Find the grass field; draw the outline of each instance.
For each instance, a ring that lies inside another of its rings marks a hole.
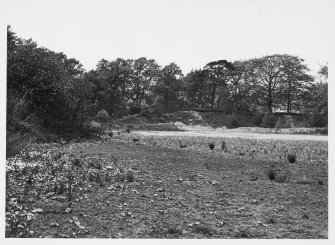
[[[125,238],[319,238],[326,239],[328,235],[328,159],[327,142],[262,140],[228,139],[210,138],[194,137],[171,137],[141,136],[130,133],[115,135],[111,138],[63,143],[35,144],[28,151],[7,160],[6,177],[6,237],[66,237]],[[295,163],[289,163],[287,159],[289,154],[297,156]],[[211,151],[209,144],[215,145]]]

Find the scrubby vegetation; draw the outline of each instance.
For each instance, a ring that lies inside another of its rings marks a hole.
[[[327,238],[328,205],[327,200],[327,142],[277,141],[234,139],[213,139],[190,137],[146,137],[138,135],[115,132],[113,138],[108,139],[32,144],[29,149],[7,160],[6,166],[6,237],[63,237],[168,238]],[[299,153],[294,164],[289,163],[290,151]],[[222,145],[211,150],[208,144]],[[184,144],[186,148],[180,148],[180,142]]]
[[[309,68],[304,64],[304,60],[290,55],[271,55],[243,61],[218,60],[205,64],[203,69],[192,71],[184,76],[179,66],[174,62],[162,68],[155,60],[143,57],[136,59],[117,59],[113,61],[101,59],[94,70],[85,71],[79,61],[73,58],[69,58],[63,53],[57,53],[45,48],[39,47],[35,41],[19,38],[8,25],[7,32],[7,115],[7,130],[8,154],[11,155],[27,143],[36,140],[37,128],[54,135],[91,135],[91,130],[96,131],[97,127],[88,126],[91,120],[96,120],[102,124],[128,115],[141,114],[143,120],[156,116],[160,116],[190,108],[229,115],[224,123],[228,127],[245,127],[244,116],[255,117],[253,125],[260,125],[264,127],[276,127],[276,116],[272,113],[285,110],[289,116],[293,111],[304,115],[310,119],[306,127],[326,127],[328,114],[327,87],[328,69],[325,65],[315,77],[308,75]],[[24,104],[28,104],[21,116],[16,110]],[[218,124],[213,116],[211,125]],[[275,78],[270,74],[276,74]],[[197,123],[194,121],[186,123]]]

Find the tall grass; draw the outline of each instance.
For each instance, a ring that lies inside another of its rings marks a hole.
[[[34,141],[37,137],[41,135],[37,125],[38,125],[36,117],[30,112],[29,107],[29,103],[24,96],[20,98],[14,95],[9,91],[7,97],[7,107],[6,142],[6,158],[10,157],[14,155]]]

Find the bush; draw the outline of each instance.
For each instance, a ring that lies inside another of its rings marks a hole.
[[[319,113],[316,113],[310,116],[308,121],[309,121],[311,127],[326,127],[328,124],[328,120],[326,115],[323,115]]]
[[[24,97],[20,98],[20,99],[12,94],[10,90],[8,93],[7,104],[6,145],[6,158],[10,157],[14,155],[27,146],[32,142],[36,140],[37,137],[41,137],[41,133],[38,128],[38,123],[36,117],[30,113],[29,104]]]
[[[140,113],[141,109],[141,105],[137,104],[131,104],[129,108],[129,112],[131,115]]]
[[[232,127],[237,128],[238,126],[238,116],[237,118],[236,114],[233,114],[230,119],[230,124],[231,122]]]
[[[274,181],[276,179],[277,171],[273,169],[269,169],[271,170],[268,170],[267,175],[269,179],[269,180],[273,180]]]
[[[292,154],[289,154],[287,157],[288,161],[291,163],[297,162],[296,161],[296,155]]]
[[[103,109],[99,111],[96,116],[94,116],[93,120],[94,118],[94,120],[99,122],[106,123],[110,122],[111,118],[107,111]]]
[[[223,140],[221,144],[221,149],[224,151],[226,151],[227,148],[226,144],[227,143]]]
[[[134,182],[134,171],[130,169],[126,171],[125,175],[125,179],[129,182]]]
[[[256,113],[253,118],[253,121],[256,126],[260,126],[262,123],[263,119],[263,115],[262,115],[258,113]]]
[[[214,142],[210,142],[209,144],[208,142],[209,149],[212,150],[213,150],[215,146]]]
[[[270,128],[274,128],[277,120],[274,114],[270,112],[267,112],[264,116],[262,120],[262,124],[260,125],[263,127]]]

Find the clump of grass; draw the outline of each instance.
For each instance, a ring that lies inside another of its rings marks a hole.
[[[167,231],[167,233],[174,235],[174,234],[178,235],[181,235],[182,234],[182,230],[178,228],[174,227],[169,227]]]
[[[221,149],[224,151],[226,151],[227,148],[226,144],[227,143],[223,140],[221,144]]]
[[[209,170],[209,165],[206,161],[206,163],[204,163],[204,166],[207,167],[205,168]]]
[[[212,150],[216,147],[215,146],[214,142],[210,142],[209,144],[208,142],[209,149]]]
[[[286,182],[287,176],[285,175],[281,175],[283,176],[279,176],[276,178],[275,179],[276,182],[282,183]]]
[[[207,226],[203,225],[198,225],[194,227],[194,232],[196,233],[200,233],[206,235],[211,236],[216,232],[213,229]]]
[[[296,161],[296,155],[294,154],[288,154],[287,158],[290,163],[295,163]]]
[[[267,175],[269,179],[270,180],[274,181],[276,179],[277,171],[275,169],[271,169],[267,171]]]
[[[125,175],[125,179],[129,182],[134,182],[134,171],[130,169],[126,171]]]
[[[274,217],[270,217],[266,222],[268,224],[273,224],[277,223],[277,222]]]
[[[117,171],[115,177],[115,181],[118,182],[123,182],[125,180],[125,176],[124,173],[120,172],[122,171]]]
[[[253,237],[253,236],[250,230],[246,228],[243,228],[241,229],[236,233],[235,237],[242,238],[248,238]]]

